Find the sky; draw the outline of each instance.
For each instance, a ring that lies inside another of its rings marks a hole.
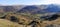
[[[4,5],[35,5],[46,4],[60,4],[60,0],[0,0],[0,6],[1,4]]]

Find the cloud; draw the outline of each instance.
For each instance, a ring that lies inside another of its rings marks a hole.
[[[24,3],[24,4],[31,5],[36,5],[47,4],[60,4],[60,0],[39,0],[35,1],[28,1],[28,3]]]
[[[60,0],[45,0],[40,3],[42,4],[60,4]]]
[[[6,5],[12,4],[10,5],[18,4],[18,5],[20,4],[23,5],[21,4],[26,5],[36,5],[47,4],[60,4],[60,0],[0,0],[0,4],[8,4]]]

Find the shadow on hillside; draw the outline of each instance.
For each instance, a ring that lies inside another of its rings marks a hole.
[[[14,16],[11,16],[10,19],[10,21],[16,22],[20,21]]]
[[[41,19],[50,21],[55,20],[60,16],[56,14],[52,14],[54,15],[51,15],[51,17],[49,16],[42,16]]]

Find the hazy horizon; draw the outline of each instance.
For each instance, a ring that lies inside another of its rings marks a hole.
[[[47,4],[60,4],[60,0],[0,0],[0,4],[3,5],[36,5]]]

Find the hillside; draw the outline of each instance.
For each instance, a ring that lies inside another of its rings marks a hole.
[[[60,5],[51,4],[49,5],[29,5],[31,6],[27,5],[26,6],[24,5],[18,5],[14,6],[16,5],[12,6],[0,6],[0,27],[60,27],[60,6],[59,8]]]

